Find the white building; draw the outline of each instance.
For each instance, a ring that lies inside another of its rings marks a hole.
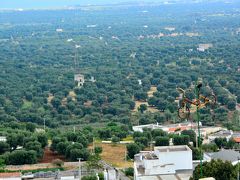
[[[143,129],[147,128],[152,130],[155,129],[161,129],[166,132],[169,133],[173,133],[177,131],[180,131],[194,129],[192,130],[197,129],[197,123],[189,122],[186,122],[182,123],[166,125],[159,125],[158,123],[156,124],[149,124],[145,125],[133,126],[133,131],[136,131],[143,132]],[[201,122],[200,121],[200,126],[202,126]]]
[[[205,50],[206,50],[213,47],[213,44],[199,44],[198,48],[196,49],[201,52],[205,52]]]
[[[84,75],[80,74],[75,74],[74,77],[75,82],[77,82],[77,86],[80,87],[82,87],[85,82]]]
[[[212,142],[217,138],[226,138],[228,142],[229,140],[232,136],[233,135],[233,131],[231,130],[223,129],[219,131],[211,134],[208,136],[209,141]]]
[[[185,146],[168,146],[156,147],[155,146],[154,151],[143,151],[138,154],[135,155],[134,162],[134,180],[151,180],[156,179],[156,177],[166,176],[166,175],[174,177],[178,173],[187,175],[188,180],[192,173],[193,166],[192,157],[192,151],[189,147],[184,145]],[[172,178],[173,180],[178,178]]]
[[[6,142],[7,140],[6,136],[0,136],[0,142]]]
[[[57,30],[56,28],[56,32],[63,32],[63,29],[58,28]]]
[[[204,157],[210,159],[207,161],[213,160],[211,159],[215,159],[215,160],[219,159],[223,161],[228,161],[232,163],[232,165],[234,165],[238,164],[239,160],[238,160],[240,156],[240,153],[236,151],[232,150],[223,149],[218,152],[208,153],[204,153]]]

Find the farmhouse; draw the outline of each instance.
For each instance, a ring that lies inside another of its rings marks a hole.
[[[82,87],[85,82],[84,75],[80,74],[75,74],[74,77],[74,81],[77,82],[77,86],[80,87]]]

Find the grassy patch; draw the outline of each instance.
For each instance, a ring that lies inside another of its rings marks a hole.
[[[133,141],[133,137],[129,135],[127,137],[122,139],[122,141]]]
[[[115,167],[122,168],[126,168],[131,167],[133,166],[133,162],[130,162],[125,160],[126,150],[126,145],[120,144],[114,144],[116,145],[110,144],[99,144],[103,149],[103,151],[101,155],[101,158],[108,163],[114,165]]]
[[[14,171],[14,170],[1,169],[0,172],[1,173],[16,172],[20,172],[24,174],[25,173],[29,173],[30,172],[34,173],[41,172],[46,172],[50,171],[55,172],[59,170],[62,171],[66,170],[63,168],[43,168],[45,169],[41,169],[29,170],[18,170]]]
[[[31,108],[33,103],[29,101],[24,101],[24,104],[22,105],[22,109],[27,109]]]

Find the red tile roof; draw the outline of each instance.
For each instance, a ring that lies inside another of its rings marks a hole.
[[[235,142],[240,143],[240,137],[236,137],[234,138],[233,138]]]
[[[185,126],[181,126],[183,127],[177,127],[169,128],[169,132],[175,132],[177,130],[181,131],[186,130],[189,128]]]

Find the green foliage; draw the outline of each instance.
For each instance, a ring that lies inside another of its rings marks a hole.
[[[203,155],[200,149],[198,148],[197,148],[190,146],[190,147],[192,151],[192,159],[194,160],[198,160],[202,159],[202,155]]]
[[[233,180],[237,178],[237,174],[236,167],[235,167],[228,161],[224,162],[220,160],[212,160],[209,162],[204,162],[202,168],[203,173],[203,177],[200,178],[209,177],[213,177],[217,180],[223,180],[227,179],[229,180]],[[193,178],[194,180],[198,180],[200,177],[200,165],[198,165],[195,169],[193,173]]]
[[[30,122],[26,123],[26,130],[32,132],[34,132],[36,128],[36,125]]]
[[[94,147],[94,152],[97,154],[101,154],[102,152],[102,147],[98,146]]]
[[[155,129],[151,131],[152,137],[155,138],[159,136],[167,136],[167,133],[161,129]]]
[[[16,150],[18,151],[14,151],[10,153],[5,153],[3,156],[4,159],[6,164],[17,165],[29,164],[33,164],[37,162],[37,154],[36,152],[32,150],[28,151],[22,150]]]
[[[214,141],[215,143],[218,147],[220,149],[223,147],[225,147],[227,143],[227,139],[225,138],[215,138]]]
[[[97,176],[95,175],[88,175],[90,176],[85,176],[80,179],[84,180],[97,180]]]
[[[130,167],[126,169],[125,170],[124,172],[126,176],[130,176],[133,177],[134,175],[134,168]]]
[[[52,164],[56,166],[61,167],[65,164],[64,163],[63,161],[59,159],[56,159],[52,161]]]
[[[1,12],[0,25],[0,85],[0,111],[1,133],[7,136],[8,149],[7,144],[2,144],[2,153],[10,151],[15,152],[18,146],[33,146],[28,142],[41,143],[42,150],[47,144],[47,137],[34,133],[36,128],[41,128],[45,118],[47,129],[62,129],[55,131],[49,130],[48,136],[52,141],[51,149],[67,156],[69,159],[71,149],[81,150],[87,147],[94,137],[109,141],[112,137],[125,138],[129,133],[130,128],[133,124],[166,123],[171,123],[177,120],[177,109],[178,105],[175,101],[179,94],[176,90],[176,86],[187,89],[199,78],[203,78],[204,85],[201,91],[202,94],[209,97],[213,92],[217,97],[218,102],[212,112],[209,107],[201,109],[201,118],[204,125],[224,124],[232,129],[239,129],[236,119],[232,114],[236,107],[236,101],[240,103],[239,54],[239,18],[236,14],[235,4],[226,7],[215,3],[214,8],[190,3],[187,8],[178,8],[182,5],[176,3],[170,8],[149,7],[149,12],[155,13],[136,16],[133,12],[142,12],[140,7],[129,8],[124,11],[120,8],[115,8],[113,15],[107,10],[86,12],[76,15],[75,11],[67,11],[55,12],[47,11],[41,12],[35,11],[18,13],[14,12]],[[140,135],[134,134],[134,138],[141,146],[157,137],[167,136],[160,132],[154,132],[146,131]],[[74,125],[81,126],[87,125],[95,126],[97,130],[63,133],[63,132]],[[86,80],[83,87],[77,89],[74,79],[74,74],[79,71],[84,75]],[[143,105],[140,106],[140,111],[145,113],[133,112],[137,100],[150,103],[151,109]],[[212,43],[214,46],[202,52],[198,51],[199,43]],[[52,31],[59,26],[58,22],[63,16],[67,18],[60,24],[65,32],[61,33]],[[188,144],[187,139],[177,137],[174,144]],[[98,27],[92,29],[85,25],[93,20],[97,22]],[[219,147],[233,147],[233,142],[231,141],[226,144],[218,142]],[[227,12],[231,15],[222,18],[214,16],[220,12]],[[76,63],[80,67],[75,67],[72,55],[80,54]],[[148,23],[149,27],[146,32],[138,25]],[[176,29],[171,32],[166,29],[170,24],[174,24]],[[157,91],[148,96],[151,86],[157,87]],[[193,92],[187,92],[187,98],[194,99]],[[190,141],[195,141],[193,133],[185,133],[190,136]],[[74,46],[80,42],[81,46],[76,52]],[[89,81],[91,76],[95,76],[96,82]],[[102,126],[110,122],[116,122],[104,127]],[[198,33],[198,35],[187,35],[192,32]],[[159,17],[166,19],[159,23]],[[116,23],[116,19],[120,22],[126,22],[127,16],[127,23]],[[196,19],[196,23],[192,24],[192,19]],[[102,28],[111,24],[111,28]],[[67,42],[70,36],[73,42]],[[72,143],[78,144],[73,149]],[[158,112],[151,113],[152,108]],[[80,34],[79,30],[78,25],[82,29]],[[161,34],[161,41],[157,40]],[[204,16],[204,22],[200,17]],[[139,80],[143,81],[141,86]]]
[[[136,144],[143,145],[145,147],[147,147],[149,144],[149,139],[146,137],[136,137],[134,140]]]
[[[75,161],[77,161],[78,158],[80,158],[85,161],[87,160],[90,155],[89,151],[86,149],[78,149],[74,148],[70,150],[70,160]]]
[[[140,149],[139,145],[138,145],[134,143],[130,143],[132,144],[128,144],[127,147],[127,153],[129,158],[133,159],[135,154],[139,153],[141,149]]]
[[[173,144],[176,145],[188,145],[190,140],[189,136],[187,135],[175,135],[173,138]]]
[[[48,138],[46,134],[44,133],[38,133],[37,135],[36,133],[37,141],[41,143],[42,148],[45,148],[47,146],[48,142]]]
[[[138,109],[138,111],[140,111],[142,113],[147,110],[147,105],[145,104],[141,104]]]
[[[87,167],[89,170],[96,169],[97,169],[97,170],[102,168],[102,164],[100,162],[101,159],[99,155],[97,154],[93,155],[90,155],[88,158],[87,163]]]
[[[201,146],[203,151],[206,152],[217,152],[218,148],[218,147],[215,143],[211,143],[209,144],[204,144]]]
[[[68,142],[59,142],[56,147],[56,151],[60,154],[65,155],[66,153],[67,147],[71,144]]]
[[[0,171],[4,171],[5,167],[6,167],[5,160],[0,157]]]
[[[37,157],[40,158],[43,156],[43,152],[42,148],[41,143],[37,142],[39,141],[35,141],[33,142],[29,142],[25,144],[24,148],[29,151],[32,150],[33,150],[37,153]]]
[[[0,142],[0,155],[10,150],[10,147],[8,143],[4,142]]]
[[[196,133],[192,130],[183,130],[181,133],[181,135],[188,135],[190,139],[190,141],[194,143],[195,145],[196,141]]]
[[[112,142],[114,143],[118,143],[120,140],[120,138],[115,136],[112,137]]]
[[[104,180],[104,174],[102,173],[98,173],[99,179],[100,180]]]
[[[165,137],[157,136],[155,139],[155,146],[169,146],[169,137]]]

